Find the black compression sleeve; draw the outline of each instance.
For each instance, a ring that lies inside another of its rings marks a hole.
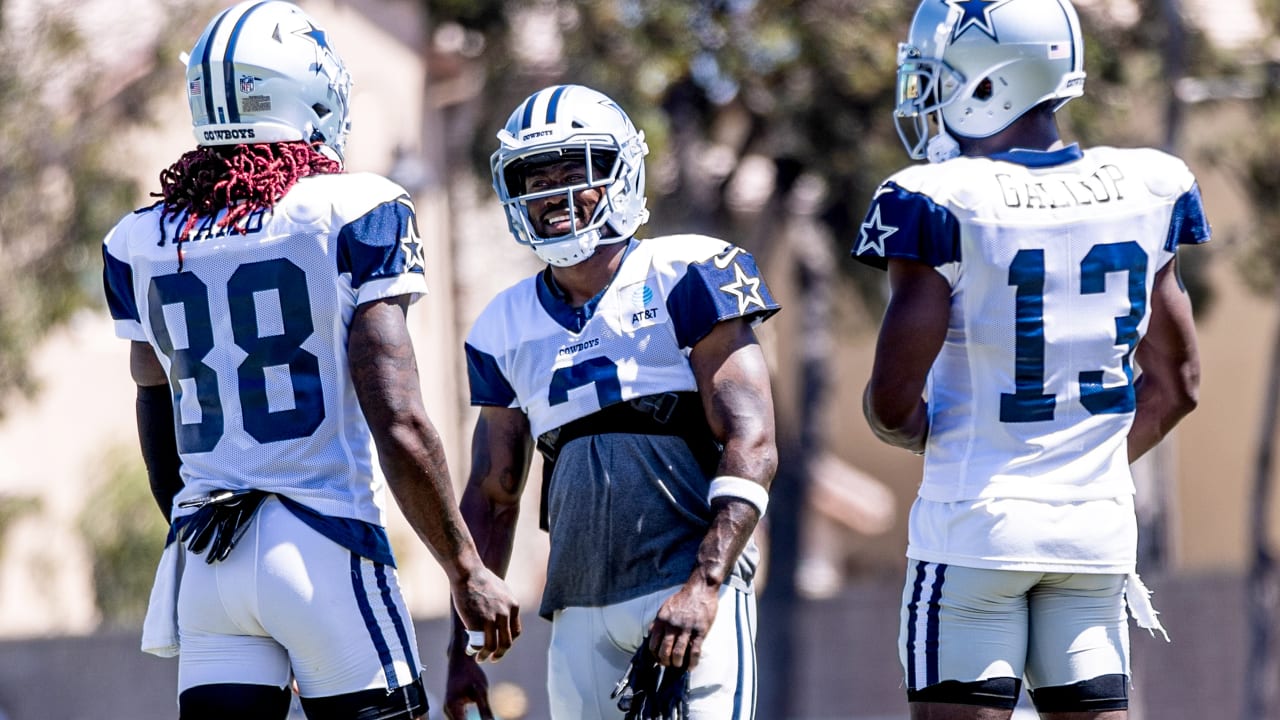
[[[179,471],[181,463],[177,448],[171,396],[167,385],[138,386],[136,405],[137,427],[143,459],[147,469],[152,494],[166,520],[171,518],[173,499],[183,484]]]

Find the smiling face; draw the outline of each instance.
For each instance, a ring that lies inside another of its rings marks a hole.
[[[582,189],[574,193],[572,213],[568,204],[568,192],[527,201],[527,208],[533,231],[545,238],[569,235],[575,228],[580,230],[589,224],[603,195],[603,187]],[[526,193],[539,193],[584,184],[588,178],[586,164],[580,160],[566,160],[538,166],[527,171],[524,180]]]

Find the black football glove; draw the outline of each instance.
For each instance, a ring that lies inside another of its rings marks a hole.
[[[184,542],[192,554],[199,555],[208,550],[205,561],[211,564],[218,561],[225,560],[248,528],[249,523],[268,493],[255,490],[221,491],[179,503],[179,507],[197,507],[197,512],[179,519],[179,526],[176,533],[178,540]]]
[[[688,667],[662,667],[649,647],[649,638],[646,636],[640,647],[634,655],[627,670],[611,694],[611,698],[618,698],[618,709],[625,711],[625,720],[688,720]]]

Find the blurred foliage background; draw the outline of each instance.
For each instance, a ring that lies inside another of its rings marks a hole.
[[[173,42],[187,43],[186,34],[160,34],[139,67],[124,72],[103,62],[102,49],[74,5],[11,3],[24,12],[8,11],[0,1],[0,185],[0,398],[15,390],[29,396],[35,389],[27,359],[40,340],[85,307],[102,307],[100,243],[111,226],[135,205],[139,192],[129,168],[120,166],[117,142],[126,128],[148,122],[148,101],[172,84],[177,52]],[[179,0],[162,6],[155,18],[159,29],[176,27],[195,8],[210,5],[192,0]]]
[[[91,554],[95,603],[101,615],[104,629],[141,628],[155,572],[169,527],[156,508],[141,459],[133,449],[120,448],[109,453],[102,461],[106,481],[92,492],[80,512],[79,525]]]

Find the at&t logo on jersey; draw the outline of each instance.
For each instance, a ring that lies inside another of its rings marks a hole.
[[[647,280],[642,282],[626,286],[619,293],[621,321],[624,327],[632,331],[661,322],[661,307],[656,301],[656,293]]]
[[[632,314],[632,324],[634,325],[646,320],[655,320],[658,316],[658,309],[655,307],[650,307],[654,298],[653,290],[646,284],[641,287],[633,291],[633,299],[638,300],[642,309]]]

